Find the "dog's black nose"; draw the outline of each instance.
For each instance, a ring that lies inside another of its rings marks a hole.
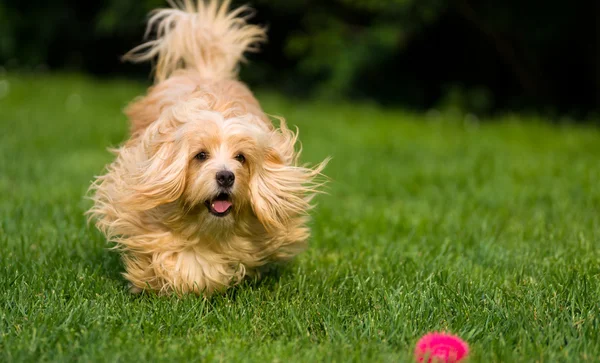
[[[219,186],[224,187],[230,187],[234,184],[235,177],[234,173],[230,171],[218,171],[216,175],[216,179]]]

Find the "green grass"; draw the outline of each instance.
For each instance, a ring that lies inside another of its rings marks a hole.
[[[315,162],[331,154],[334,158],[327,170],[330,194],[318,197],[310,249],[277,276],[271,276],[259,283],[247,283],[209,301],[191,296],[181,299],[151,295],[134,296],[127,294],[118,255],[109,249],[101,234],[87,225],[83,214],[90,203],[83,197],[90,182],[112,158],[105,147],[117,145],[126,138],[127,123],[120,109],[144,88],[142,84],[120,81],[97,81],[76,76],[4,75],[0,82],[0,361],[198,361],[411,361],[415,341],[427,331],[446,330],[459,334],[471,344],[473,362],[522,362],[596,361],[600,353],[600,131],[590,126],[548,125],[538,119],[514,116],[483,123],[465,122],[456,115],[424,115],[382,110],[370,106],[296,102],[268,93],[260,95],[265,109],[299,126],[305,150],[304,161]]]

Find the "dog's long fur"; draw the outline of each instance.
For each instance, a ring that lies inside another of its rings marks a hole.
[[[306,226],[311,199],[321,185],[317,179],[327,161],[311,168],[298,165],[297,136],[281,118],[276,129],[248,88],[237,79],[237,68],[245,51],[254,51],[266,38],[264,29],[246,23],[245,6],[229,12],[229,2],[185,0],[169,9],[156,10],[149,20],[148,33],[155,31],[157,38],[133,49],[124,57],[133,61],[156,60],[155,73],[156,84],[142,97],[133,101],[125,111],[131,122],[131,138],[115,151],[116,160],[108,166],[106,174],[97,178],[90,188],[94,205],[89,213],[100,230],[121,250],[126,271],[124,275],[132,285],[132,292],[149,289],[167,293],[193,293],[208,295],[237,283],[245,276],[256,276],[264,265],[293,257],[304,248],[310,232]],[[223,218],[210,213],[205,203],[220,192],[214,176],[220,169],[234,172],[236,182],[231,190],[232,212]],[[203,150],[210,157],[202,161],[195,157]]]

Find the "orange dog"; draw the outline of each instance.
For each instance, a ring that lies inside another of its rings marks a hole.
[[[220,5],[214,0],[195,4],[190,0],[185,0],[181,6],[155,11],[149,21],[148,32],[155,29],[157,38],[135,48],[125,57],[136,62],[156,59],[156,85],[150,88],[147,95],[135,100],[126,111],[131,121],[131,138],[116,151],[116,160],[109,166],[106,174],[97,178],[91,188],[94,205],[89,213],[100,230],[123,251],[124,275],[130,282],[132,293],[147,289],[163,292],[210,294],[239,282],[245,276],[257,276],[264,265],[292,258],[304,248],[309,234],[307,223],[311,199],[321,184],[317,179],[327,160],[312,168],[297,165],[299,154],[295,149],[297,136],[281,118],[278,129],[274,126],[248,88],[236,78],[237,69],[245,51],[256,51],[258,44],[266,39],[264,28],[245,23],[245,6],[229,12],[229,0]]]

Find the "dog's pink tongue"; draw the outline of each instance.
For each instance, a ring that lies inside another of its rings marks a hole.
[[[231,202],[224,200],[220,200],[218,201],[214,201],[212,205],[213,209],[218,213],[223,213],[227,211],[231,206],[232,205]]]

